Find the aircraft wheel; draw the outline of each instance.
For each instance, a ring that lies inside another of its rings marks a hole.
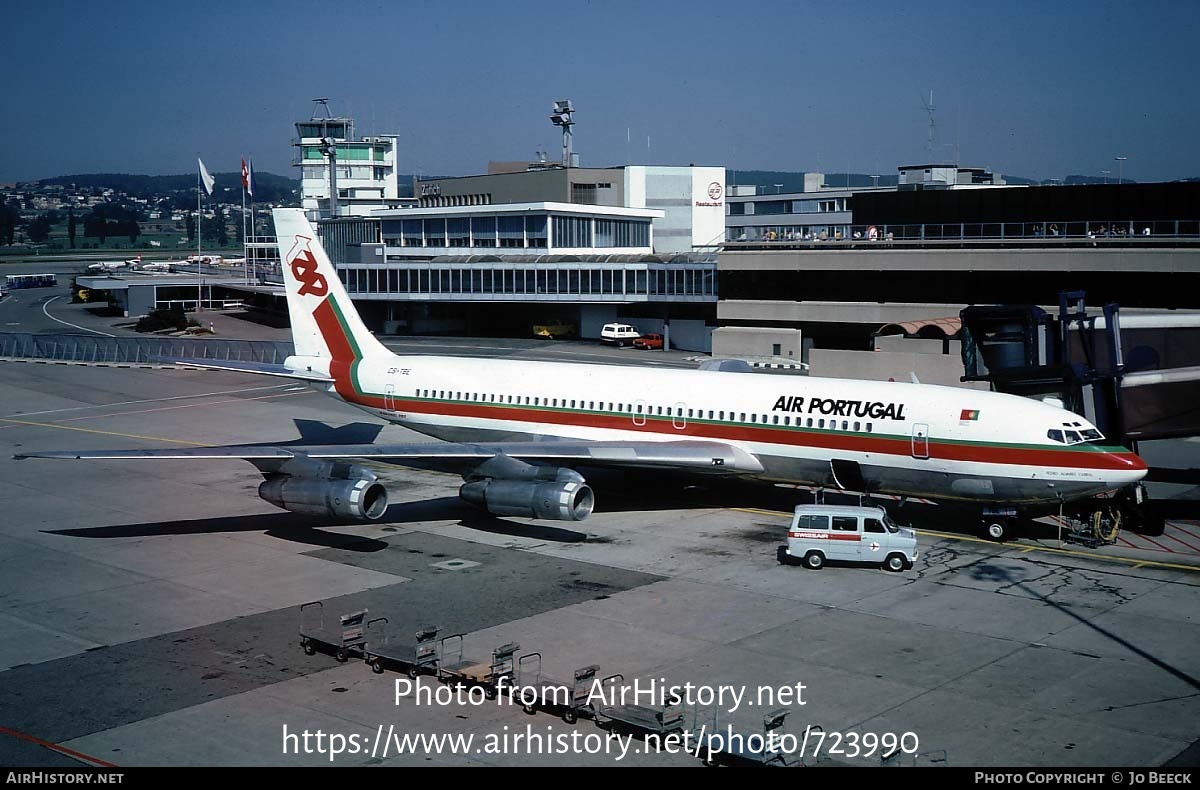
[[[808,569],[815,570],[819,570],[823,568],[825,564],[825,557],[821,552],[813,550],[807,553],[804,558],[805,565]]]
[[[1005,518],[995,518],[987,520],[985,530],[987,537],[997,542],[1005,542],[1011,538],[1012,529],[1009,521]]]

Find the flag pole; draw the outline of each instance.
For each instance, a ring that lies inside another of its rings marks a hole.
[[[243,177],[242,203],[243,235],[244,282],[249,286],[249,265],[247,227],[246,200],[247,185],[245,177]],[[246,168],[243,164],[243,174]]]
[[[197,254],[196,262],[197,268],[198,296],[196,311],[197,314],[201,311],[202,295],[201,252],[202,237],[201,228],[202,213],[201,206],[201,177],[199,169],[199,164],[200,160],[198,158],[197,183],[197,216],[196,220]]]

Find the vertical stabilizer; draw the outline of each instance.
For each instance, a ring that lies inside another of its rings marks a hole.
[[[272,210],[296,355],[303,357],[323,357],[340,362],[347,363],[370,357],[390,354],[366,328],[342,285],[338,275],[302,209],[280,208]]]

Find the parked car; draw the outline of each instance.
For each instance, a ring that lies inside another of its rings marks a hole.
[[[637,328],[631,325],[619,323],[609,323],[602,326],[601,337],[601,341],[623,347],[639,338],[640,334]]]
[[[551,339],[555,339],[574,336],[578,333],[575,324],[561,321],[549,321],[545,323],[533,325],[533,334],[537,337],[541,337]]]
[[[648,333],[633,340],[632,344],[635,348],[648,350],[653,349],[663,349],[664,345],[664,339],[662,335],[657,333]]]

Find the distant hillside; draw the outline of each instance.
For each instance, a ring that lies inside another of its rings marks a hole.
[[[197,174],[156,176],[132,174],[81,174],[61,176],[42,180],[37,183],[44,185],[57,185],[87,189],[111,189],[139,198],[159,198],[177,195],[181,192],[194,191],[197,184]],[[292,202],[297,198],[301,182],[266,172],[254,172],[255,201],[275,203]],[[214,194],[223,194],[226,190],[233,194],[232,202],[240,202],[241,172],[214,173]]]
[[[140,198],[165,197],[196,188],[197,174],[153,176],[146,175],[101,173],[69,175],[45,179],[35,183],[46,185],[75,186],[79,188],[109,188]],[[285,203],[298,201],[300,186],[299,180],[276,175],[265,171],[255,171],[255,202]],[[215,181],[214,191],[219,192],[227,189],[239,199],[237,192],[240,188],[240,172],[226,173],[213,173]],[[412,187],[414,175],[401,173],[398,177],[398,194],[402,197],[411,197],[413,193]]]

